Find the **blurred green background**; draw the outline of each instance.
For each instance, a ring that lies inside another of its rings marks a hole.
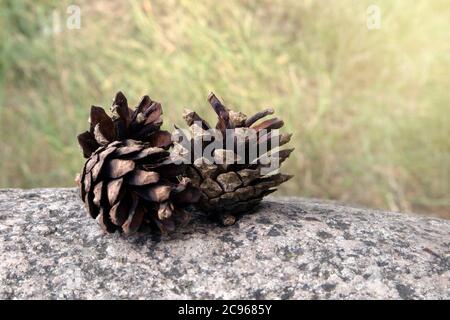
[[[75,138],[77,133],[86,129],[90,104],[109,106],[116,91],[122,90],[134,106],[145,93],[162,103],[165,110],[165,124],[184,125],[180,115],[183,107],[196,108],[211,121],[214,117],[206,101],[207,94],[212,90],[230,106],[249,113],[271,105],[285,121],[287,131],[296,133],[291,144],[297,148],[283,170],[296,177],[281,188],[278,194],[332,199],[378,208],[425,213],[450,218],[450,4],[448,0],[347,0],[301,1],[297,0],[259,1],[62,1],[2,0],[0,6],[0,134],[0,187],[74,186],[73,180],[83,161]],[[81,8],[81,29],[66,28],[67,8],[72,3]],[[367,9],[373,3],[381,9],[381,29],[367,29]]]

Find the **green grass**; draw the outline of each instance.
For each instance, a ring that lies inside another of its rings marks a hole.
[[[295,0],[263,1],[76,1],[82,11],[81,30],[65,30],[66,7],[73,2],[3,0],[0,6],[0,135],[0,187],[70,186],[83,161],[75,139],[76,134],[86,128],[90,104],[109,106],[115,92],[122,89],[134,105],[144,93],[163,103],[166,124],[184,125],[179,114],[184,107],[196,108],[210,120],[214,118],[206,102],[207,93],[214,90],[228,105],[250,112],[272,105],[286,123],[286,130],[296,133],[291,144],[297,148],[284,170],[297,176],[280,189],[279,194],[335,199],[379,208],[422,212],[450,217],[450,5],[447,0],[383,0],[299,1]],[[367,30],[366,25],[366,7],[376,3],[383,13],[381,30]],[[59,34],[44,34],[41,27],[50,21],[53,9],[62,16],[63,28]]]

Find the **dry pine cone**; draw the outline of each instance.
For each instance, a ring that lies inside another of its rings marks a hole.
[[[215,161],[209,161],[203,157],[198,159],[191,155],[190,161],[194,164],[188,167],[187,174],[193,184],[201,189],[202,195],[196,206],[203,211],[211,214],[218,218],[225,225],[230,225],[234,223],[238,214],[250,211],[261,201],[263,197],[275,191],[275,187],[293,177],[278,173],[262,172],[264,168],[268,168],[275,159],[280,164],[286,160],[294,149],[281,150],[277,148],[272,150],[271,142],[276,141],[279,147],[289,142],[291,134],[281,134],[272,136],[273,130],[281,128],[284,124],[282,120],[274,118],[257,123],[260,119],[274,113],[273,109],[266,109],[248,118],[244,113],[229,110],[211,93],[207,99],[218,116],[218,121],[215,128],[219,135],[210,136],[211,141],[221,140],[216,148],[211,153]],[[184,139],[190,140],[192,149],[196,139],[200,139],[210,135],[209,131],[212,127],[194,111],[186,110],[184,116],[191,132],[190,137],[182,133]],[[259,146],[266,145],[266,154],[251,158],[249,150],[252,143]],[[245,160],[238,163],[237,145],[240,143],[245,150]],[[233,149],[227,149],[227,129],[232,129]],[[256,134],[255,141],[249,140],[244,134],[250,127]],[[221,164],[226,156],[235,159],[235,163]],[[187,150],[178,144],[176,146],[180,154]],[[203,143],[203,149],[211,142]],[[240,135],[245,138],[239,139]]]
[[[189,178],[179,178],[184,172],[186,166],[174,164],[171,160],[169,151],[165,150],[170,146],[166,133],[158,130],[161,125],[160,117],[162,112],[160,104],[152,102],[148,96],[144,97],[134,112],[129,110],[123,95],[118,92],[112,108],[119,115],[111,120],[100,107],[93,107],[91,114],[91,130],[78,136],[84,155],[88,158],[77,180],[80,190],[80,195],[91,217],[97,220],[104,230],[111,232],[118,230],[128,235],[138,231],[159,230],[163,233],[168,233],[174,230],[177,224],[185,224],[189,219],[189,214],[183,208],[198,200],[201,192],[190,183]],[[143,140],[120,139],[134,137]]]

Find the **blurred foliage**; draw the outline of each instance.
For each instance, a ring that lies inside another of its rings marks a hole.
[[[83,161],[75,139],[76,134],[86,128],[90,104],[109,106],[115,92],[122,89],[134,105],[144,93],[164,104],[166,125],[173,123],[182,126],[181,112],[184,107],[196,108],[211,121],[213,115],[206,102],[207,93],[214,90],[228,105],[250,112],[272,105],[286,123],[286,131],[296,132],[292,144],[297,149],[285,166],[285,171],[296,175],[278,194],[326,198],[386,209],[422,212],[450,217],[450,3],[446,0],[377,0],[382,16],[381,30],[369,30],[366,26],[366,9],[373,1],[364,0],[316,1],[279,0],[273,1],[147,1],[61,1],[3,0],[0,5],[0,134],[0,187],[72,186],[74,177]],[[81,29],[66,29],[67,7],[71,3],[81,7]]]

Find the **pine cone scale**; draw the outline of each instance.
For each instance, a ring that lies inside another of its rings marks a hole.
[[[274,111],[272,108],[268,108],[266,109],[261,111],[252,116],[246,120],[244,126],[242,127],[251,127],[254,123],[263,118],[274,113]]]
[[[144,199],[153,202],[160,202],[167,201],[169,198],[171,187],[167,185],[153,185],[155,186],[150,186],[146,188],[137,188],[135,191]]]
[[[100,146],[92,134],[88,131],[85,132],[77,136],[78,142],[81,147],[83,152],[83,156],[88,159],[94,151]]]
[[[101,181],[95,185],[93,191],[93,196],[94,194],[93,200],[92,200],[95,205],[100,206],[100,203],[103,191],[103,181]]]
[[[117,179],[110,181],[107,185],[107,196],[109,205],[112,206],[117,202],[121,193],[123,182],[123,178],[119,178],[121,179]]]
[[[111,118],[110,118],[102,107],[95,106],[91,106],[90,119],[90,132],[93,133],[96,126],[103,121],[108,121],[108,120],[112,122]]]
[[[130,175],[126,178],[126,182],[130,185],[137,186],[142,186],[155,183],[158,182],[159,178],[159,174],[157,172],[141,170],[138,169],[133,172],[134,173]]]
[[[115,150],[115,155],[116,157],[127,156],[133,153],[135,154],[142,150],[143,149],[139,146],[133,145],[135,146],[126,146],[119,148]]]
[[[134,170],[136,165],[134,161],[130,160],[117,159],[113,159],[109,161],[108,161],[106,165],[105,166],[105,175],[110,178],[115,179],[120,178],[124,176],[128,173]]]
[[[130,214],[125,222],[122,226],[122,228],[125,234],[132,234],[138,231],[141,227],[143,223],[146,210],[143,206],[138,204],[138,205],[135,210],[131,213]]]

